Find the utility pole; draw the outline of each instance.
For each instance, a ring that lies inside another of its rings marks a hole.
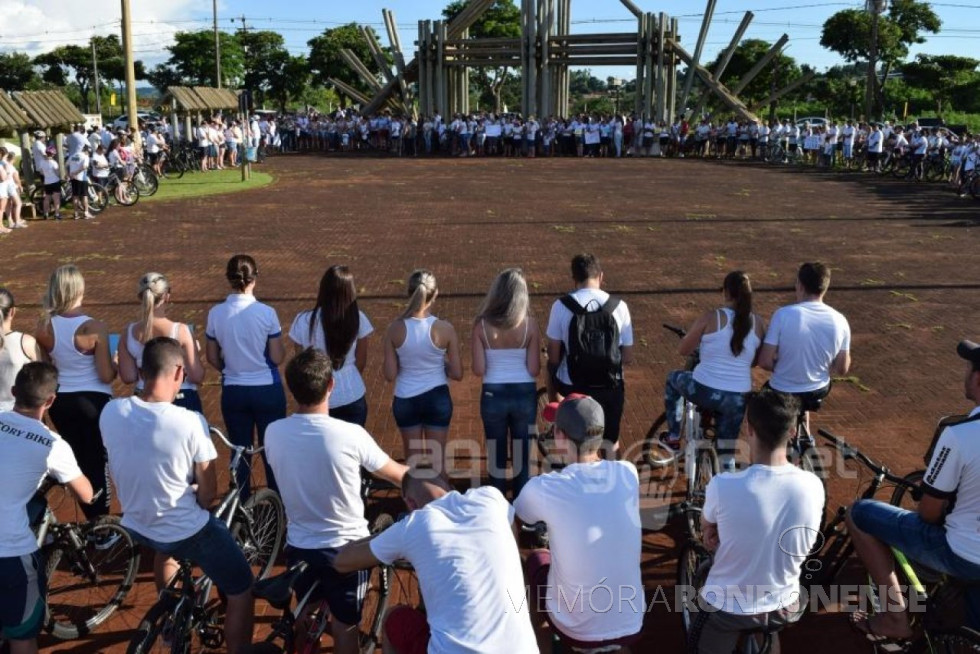
[[[250,127],[249,114],[249,103],[251,99],[251,93],[243,79],[243,86],[245,86],[239,97],[239,114],[242,127],[242,134],[244,135],[248,132]],[[240,152],[241,168],[241,177],[243,182],[249,179],[251,171],[250,164],[248,157],[248,152],[251,142],[251,135],[248,136],[248,145],[243,145]],[[244,57],[243,67],[247,75],[248,61],[248,50],[247,45],[243,45]],[[243,35],[247,34],[246,16],[243,14],[240,18],[242,25],[242,31]],[[244,43],[247,44],[247,39],[243,39]]]
[[[216,79],[216,88],[222,88],[221,71],[220,33],[219,33],[217,13],[217,0],[213,0],[213,26],[215,42]]]
[[[93,63],[93,84],[95,96],[97,113],[101,116],[102,112],[101,105],[100,89],[98,67],[96,49],[94,37],[91,42],[91,46]]]
[[[134,145],[137,150],[141,150],[142,146],[137,113],[137,101],[132,36],[132,21],[130,0],[121,0],[122,12],[121,16],[123,49],[126,87],[128,120]]]

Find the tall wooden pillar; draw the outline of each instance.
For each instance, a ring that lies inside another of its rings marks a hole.
[[[667,29],[667,16],[665,12],[660,12],[657,22],[657,49],[656,72],[656,104],[655,115],[657,121],[665,120],[666,105],[665,45]]]

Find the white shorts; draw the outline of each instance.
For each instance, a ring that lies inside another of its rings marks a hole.
[[[7,199],[10,195],[10,186],[8,182],[9,181],[5,181],[0,184],[0,199]]]

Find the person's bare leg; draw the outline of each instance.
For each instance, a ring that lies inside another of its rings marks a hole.
[[[858,528],[851,519],[849,512],[846,521],[848,531],[858,555],[876,586],[886,590],[881,612],[874,616],[875,623],[874,634],[896,638],[905,638],[912,636],[905,605],[895,568],[895,559],[889,546]]]
[[[448,438],[448,429],[435,429],[426,427],[424,430],[424,439],[426,450],[431,452],[430,457],[431,464],[435,472],[443,476],[448,480],[449,476],[449,471],[447,467],[446,453],[446,449]]]
[[[225,620],[225,638],[229,654],[240,654],[252,643],[254,610],[254,599],[250,588],[246,592],[236,595],[229,595],[227,599],[227,608]]]
[[[36,639],[32,639],[28,640],[9,640],[8,642],[11,654],[37,654],[38,650],[37,641]]]
[[[51,195],[54,207],[54,211],[56,215],[60,214],[61,202],[61,196],[60,191]]]
[[[154,577],[157,589],[161,590],[167,587],[179,570],[179,566],[176,559],[156,551],[154,559]]]
[[[359,630],[357,625],[351,625],[341,622],[334,615],[331,620],[331,628],[334,641],[334,654],[357,654],[359,647]]]
[[[422,426],[399,430],[403,441],[403,451],[406,465],[410,466],[417,465],[424,457],[425,445]]]

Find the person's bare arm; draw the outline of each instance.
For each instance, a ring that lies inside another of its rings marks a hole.
[[[540,341],[540,336],[537,323],[533,318],[528,318],[528,338],[526,346],[527,350],[526,361],[526,365],[528,372],[531,376],[536,378],[540,371],[541,352]]]
[[[686,335],[681,340],[678,346],[678,353],[685,357],[691,354],[700,345],[701,339],[707,327],[709,316],[714,315],[715,311],[710,311],[703,314],[698,318],[695,321],[687,331]]]
[[[397,323],[393,323],[388,329],[384,338],[384,351],[383,372],[385,379],[389,382],[394,382],[398,374],[398,358],[396,348],[393,342],[393,333]]]
[[[718,547],[720,543],[717,524],[709,522],[702,517],[701,522],[704,546],[710,551],[715,551]]]
[[[445,325],[447,341],[446,354],[447,352],[446,371],[447,377],[452,380],[459,381],[463,379],[463,367],[462,363],[459,339],[454,327],[449,323],[444,321],[440,321]]]
[[[394,460],[389,460],[386,464],[371,474],[400,488],[404,474],[408,471],[408,467]]]
[[[948,503],[947,500],[924,493],[918,505],[918,513],[923,521],[932,524],[941,524],[944,520]]]
[[[120,379],[127,384],[132,384],[138,381],[139,375],[138,367],[135,360],[124,344],[121,340],[118,350],[118,370]],[[125,332],[120,338],[125,338]]]
[[[838,353],[837,355],[831,364],[830,369],[831,375],[838,376],[845,375],[849,371],[851,364],[851,359],[849,351],[845,350]]]
[[[84,474],[70,481],[66,484],[75,496],[79,502],[87,505],[92,503],[94,499],[94,492],[89,479]]]
[[[25,356],[31,361],[39,361],[42,357],[40,346],[34,337],[29,334],[23,334],[21,347]]]
[[[363,373],[368,360],[368,352],[369,350],[368,337],[357,339],[355,347],[355,366],[359,373]]]
[[[759,349],[758,353],[757,362],[758,366],[763,369],[769,371],[773,371],[776,363],[778,360],[778,346],[764,343]]]
[[[285,348],[281,334],[279,335],[268,339],[268,356],[270,361],[277,366],[283,362],[285,358]]]
[[[195,463],[195,473],[194,477],[196,486],[196,496],[197,502],[203,509],[209,509],[217,495],[217,481],[215,467],[212,461],[204,461],[206,462]]]
[[[94,355],[97,374],[100,381],[104,383],[110,383],[115,379],[117,372],[112,360],[112,356],[109,346],[108,331],[106,325],[99,321],[93,321],[89,328],[89,332],[95,335],[96,339],[94,345]]]
[[[185,360],[187,381],[194,384],[199,384],[203,382],[205,377],[206,372],[201,359],[198,345],[194,338],[189,326],[183,324],[183,328],[178,333],[179,341],[181,345]],[[121,351],[126,348],[120,348]]]
[[[215,340],[208,338],[206,341],[205,351],[207,363],[220,372],[224,370],[224,364],[220,344]]]
[[[339,573],[344,574],[359,570],[372,568],[381,564],[381,563],[374,555],[370,548],[370,538],[350,542],[341,548],[334,559],[333,566]]]
[[[563,341],[548,338],[547,349],[547,354],[548,358],[547,365],[548,376],[549,402],[553,402],[557,400],[556,382],[557,380],[556,375],[561,361]]]
[[[482,378],[486,372],[486,356],[480,323],[479,322],[472,328],[471,341],[471,348],[472,370],[474,375]]]

